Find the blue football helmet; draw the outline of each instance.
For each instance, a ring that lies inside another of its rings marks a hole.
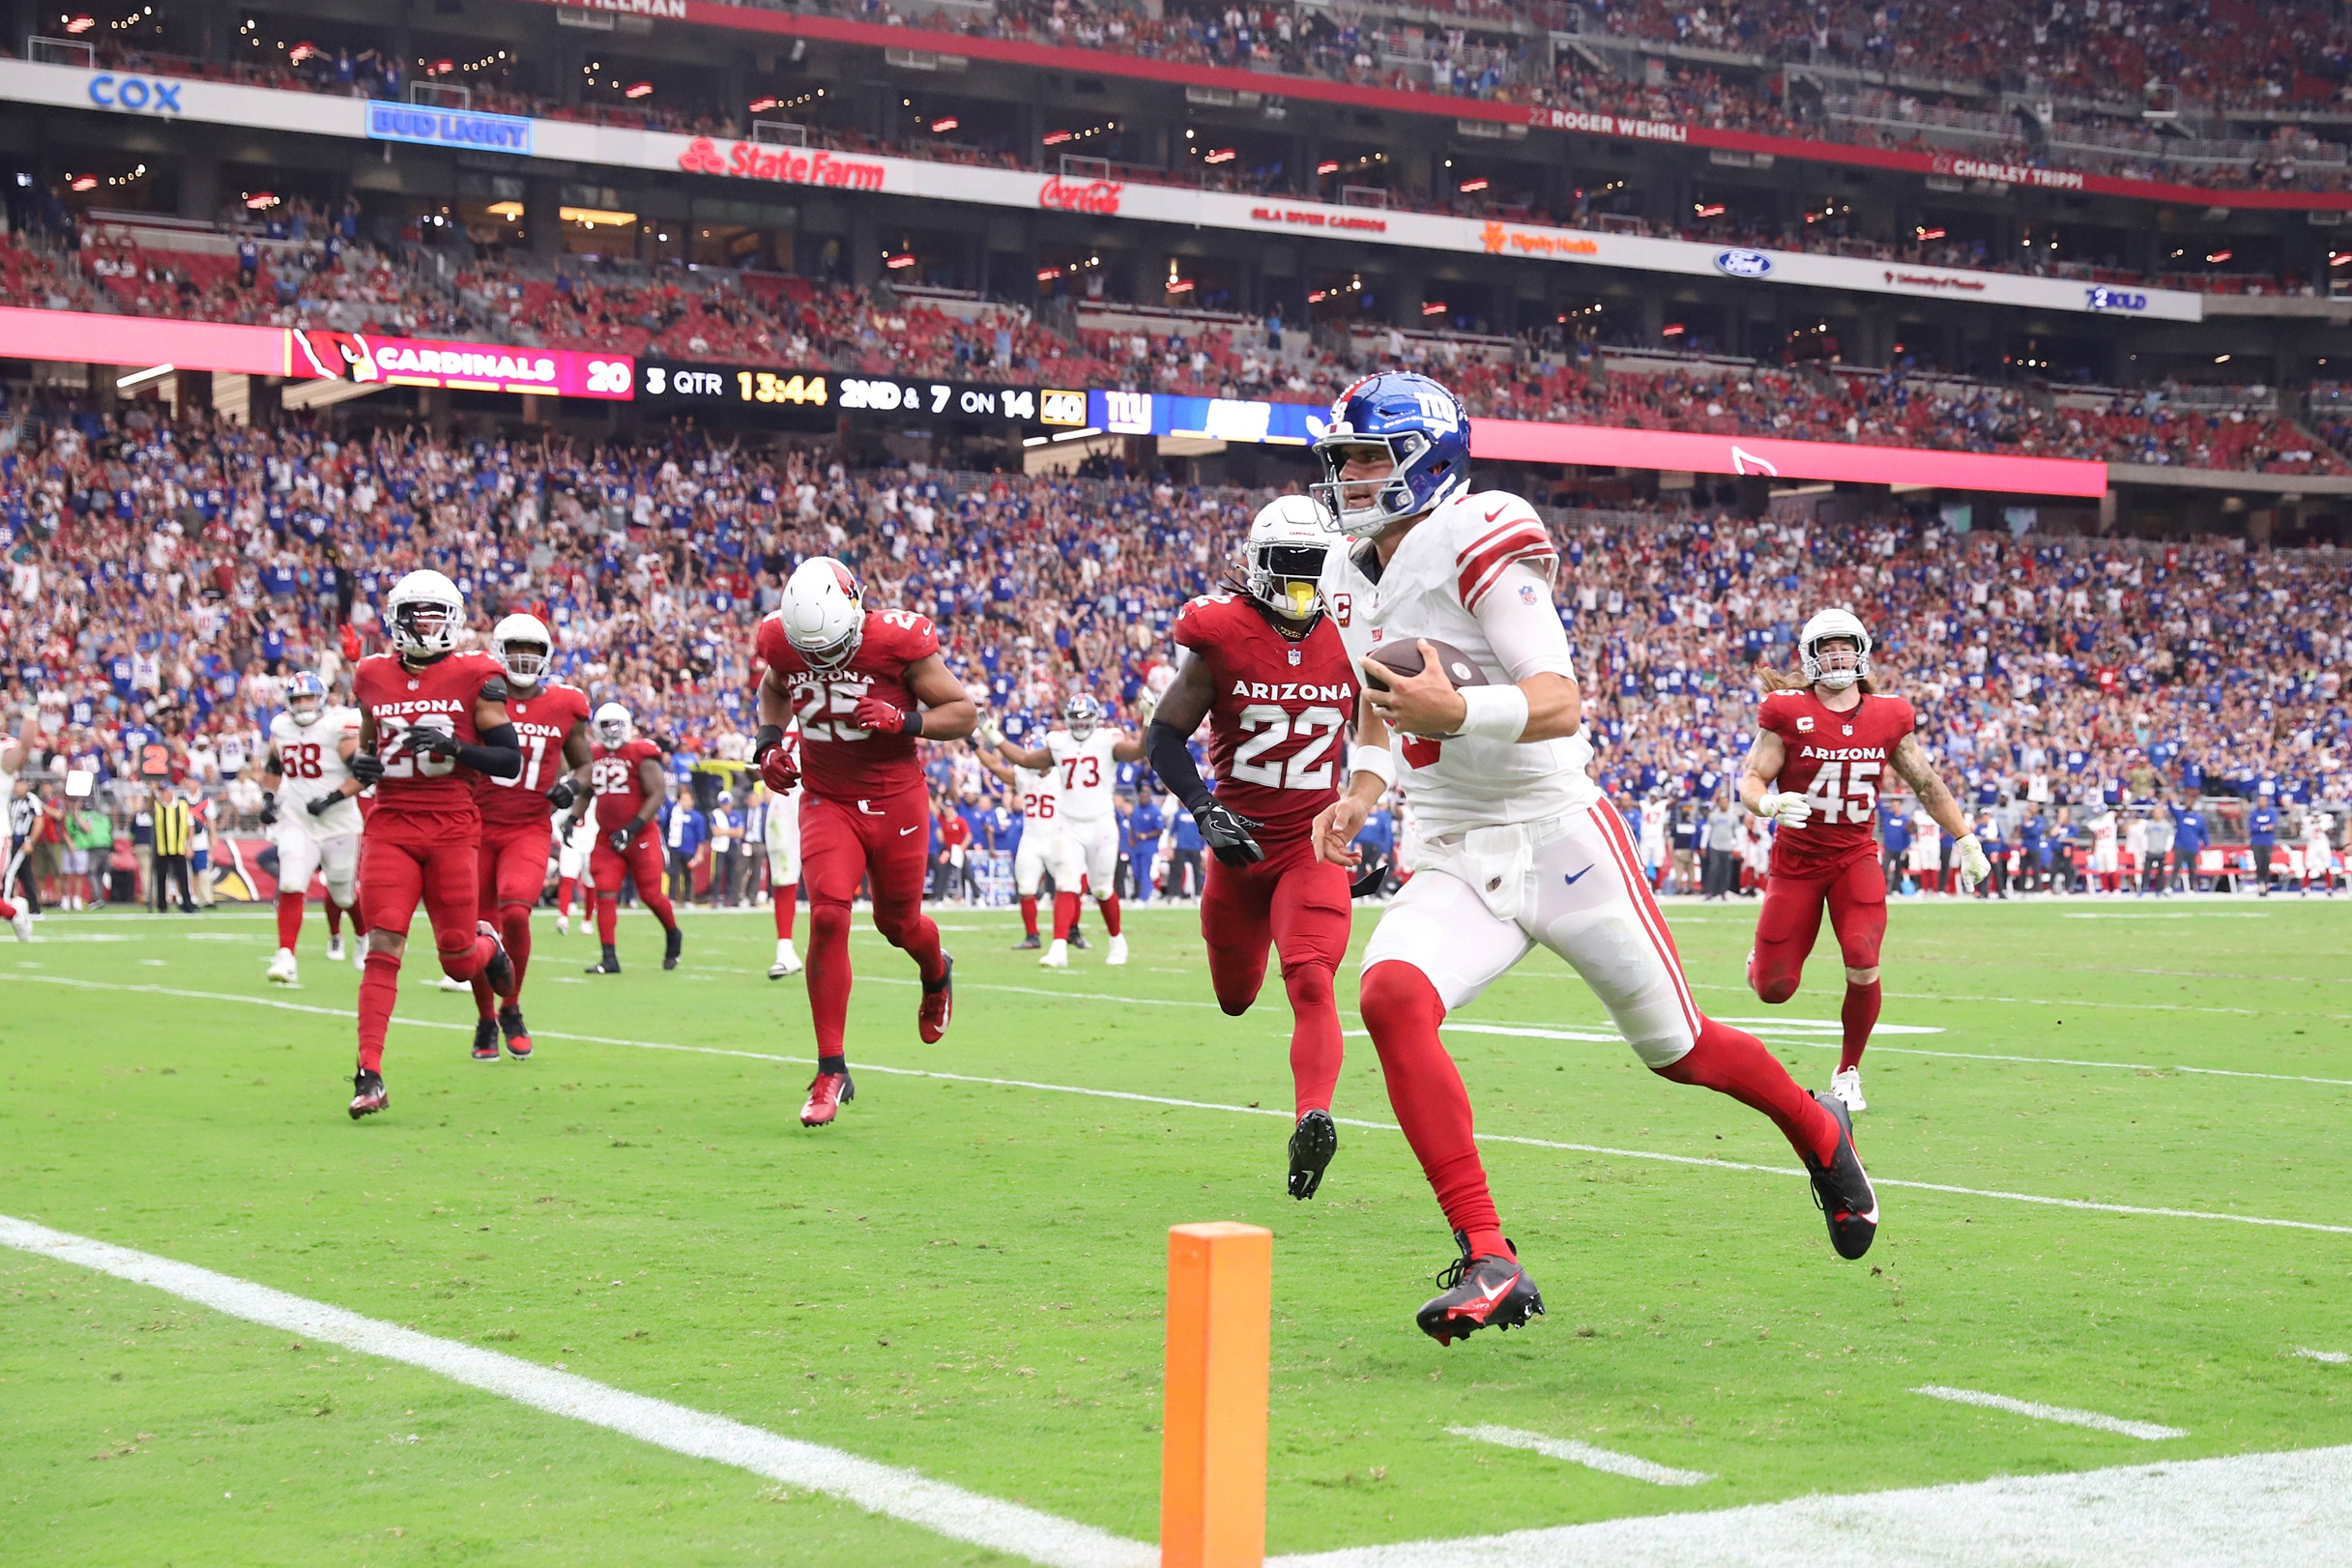
[[[322,678],[312,671],[299,671],[289,679],[286,689],[287,709],[298,725],[307,726],[315,722],[323,713],[329,691]]]
[[[1417,516],[1468,491],[1469,426],[1461,401],[1438,382],[1418,373],[1390,371],[1367,376],[1350,385],[1333,404],[1331,421],[1314,444],[1327,478],[1310,490],[1340,532],[1353,538],[1377,535],[1398,520]],[[1341,472],[1351,457],[1384,457],[1393,466],[1384,479],[1342,482]],[[1374,489],[1368,504],[1350,506],[1348,492]]]

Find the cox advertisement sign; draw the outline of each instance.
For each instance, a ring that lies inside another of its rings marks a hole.
[[[319,379],[624,400],[633,396],[634,363],[630,356],[385,337],[333,331],[294,330],[293,338],[294,374]]]

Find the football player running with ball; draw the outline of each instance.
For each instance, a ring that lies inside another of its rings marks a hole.
[[[1039,960],[1040,967],[1064,969],[1081,908],[1080,886],[1089,885],[1103,916],[1109,941],[1106,965],[1122,966],[1128,961],[1117,893],[1118,833],[1115,801],[1117,765],[1144,760],[1144,743],[1104,725],[1102,705],[1091,695],[1080,692],[1065,701],[1062,726],[1049,732],[1042,747],[1027,748],[1007,742],[992,729],[990,743],[1014,768],[1047,775],[1056,813],[1042,846],[1043,867],[1054,877],[1056,891],[1052,942]]]
[[[479,919],[478,844],[482,832],[474,780],[513,777],[522,768],[521,744],[508,713],[506,675],[488,654],[455,652],[466,610],[459,590],[440,572],[419,569],[404,576],[387,595],[382,618],[393,652],[363,658],[354,669],[354,696],[362,711],[358,748],[347,766],[361,787],[374,786],[376,803],[363,829],[359,876],[368,936],[358,998],[358,1062],[349,1113],[354,1119],[386,1109],[389,1099],[380,1065],[410,926],[420,902],[426,909],[442,972],[461,983],[482,975],[497,995],[511,1002],[515,973],[492,923]]]
[[[542,622],[529,614],[511,614],[493,628],[490,653],[507,673],[508,712],[519,741],[522,768],[511,777],[479,779],[476,792],[483,822],[479,870],[479,917],[497,922],[514,972],[515,995],[494,1010],[492,993],[479,976],[474,984],[479,1013],[473,1051],[475,1060],[498,1060],[502,1034],[508,1053],[517,1060],[527,1060],[534,1049],[518,1003],[531,954],[531,915],[544,888],[556,813],[572,807],[590,777],[589,698],[579,688],[546,680],[552,661],[552,635]]]
[[[1330,1106],[1344,1055],[1333,980],[1350,938],[1350,880],[1346,868],[1316,854],[1315,820],[1337,797],[1346,739],[1361,684],[1319,587],[1334,541],[1315,502],[1288,495],[1260,510],[1248,534],[1240,594],[1215,593],[1187,602],[1175,623],[1180,663],[1147,730],[1146,749],[1153,769],[1191,814],[1214,858],[1207,868],[1200,916],[1213,988],[1223,1011],[1237,1017],[1254,1004],[1272,944],[1293,1014],[1294,1129],[1290,1141],[1288,1189],[1295,1200],[1313,1196],[1338,1145]],[[1185,742],[1205,719],[1209,723],[1214,794],[1202,780]]]
[[[286,710],[273,717],[263,770],[264,802],[259,821],[273,829],[278,853],[278,889],[276,908],[279,945],[265,974],[271,983],[298,984],[297,947],[311,877],[324,870],[330,915],[339,909],[355,915],[355,940],[366,936],[356,894],[362,818],[356,799],[360,787],[349,767],[359,748],[360,714],[350,710],[330,707],[325,682],[307,670],[296,673],[287,683]],[[343,957],[338,923],[331,927],[330,960]]]
[[[917,1032],[926,1044],[944,1036],[952,1013],[951,960],[942,949],[938,927],[922,910],[932,815],[916,741],[962,740],[974,730],[977,707],[940,657],[938,634],[929,619],[910,611],[865,609],[855,578],[840,561],[820,556],[803,562],[787,580],[782,606],[760,622],[755,639],[760,721],[753,758],[770,794],[782,795],[805,783],[799,813],[801,869],[810,906],[806,979],[819,1060],[800,1117],[805,1127],[827,1126],[855,1090],[846,1063],[846,1016],[852,981],[849,943],[852,900],[870,878],[874,926],[915,961],[921,984]],[[797,717],[801,738],[798,763],[784,743],[785,727]]]
[[[1320,854],[1348,866],[1360,858],[1351,844],[1371,806],[1402,775],[1421,834],[1415,874],[1386,909],[1362,959],[1360,1011],[1379,1057],[1395,1113],[1455,1233],[1461,1258],[1439,1276],[1442,1292],[1419,1309],[1418,1326],[1444,1344],[1485,1327],[1522,1325],[1544,1307],[1501,1228],[1475,1143],[1468,1096],[1438,1034],[1441,1023],[1541,944],[1568,962],[1601,1001],[1641,1061],[1663,1077],[1724,1091],[1770,1118],[1803,1157],[1840,1256],[1860,1258],[1873,1238],[1878,1209],[1839,1101],[1806,1094],[1757,1038],[1705,1017],[1698,1008],[1620,814],[1589,778],[1579,684],[1552,593],[1558,556],[1535,511],[1519,496],[1471,489],[1467,419],[1451,392],[1418,373],[1381,373],[1344,392],[1317,447],[1328,477],[1314,492],[1352,539],[1353,616],[1384,645],[1416,644],[1422,658],[1411,674],[1369,658],[1349,788],[1316,823]],[[1431,645],[1446,644],[1475,680],[1457,689]]]
[[[1880,782],[1890,771],[1907,784],[1935,824],[1954,838],[1956,891],[1966,895],[1989,876],[1989,862],[1962,809],[1928,760],[1916,736],[1914,711],[1906,699],[1879,693],[1869,672],[1872,638],[1858,618],[1842,608],[1815,614],[1799,634],[1800,676],[1766,673],[1758,727],[1739,781],[1740,799],[1754,816],[1776,823],[1766,887],[1747,970],[1749,984],[1766,1004],[1786,1003],[1795,993],[1826,909],[1844,958],[1846,986],[1842,1011],[1843,1044],[1830,1090],[1852,1114],[1866,1109],[1857,1066],[1881,1010],[1880,949],[1886,923],[1886,888],[1875,833]]]
[[[624,876],[632,880],[642,901],[665,931],[664,971],[677,969],[682,949],[682,935],[666,890],[665,866],[659,831],[651,830],[668,798],[668,781],[657,743],[635,734],[629,711],[615,701],[598,707],[593,720],[596,743],[589,765],[598,831],[590,855],[591,895],[601,949],[599,961],[585,972],[592,974],[621,973],[617,951],[619,895]]]

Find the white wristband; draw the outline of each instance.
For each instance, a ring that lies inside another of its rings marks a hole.
[[[1463,736],[1518,743],[1526,727],[1530,708],[1525,693],[1515,683],[1462,688],[1458,694],[1464,699],[1466,711],[1459,732]]]
[[[1393,788],[1396,781],[1396,768],[1393,754],[1389,748],[1358,745],[1351,749],[1350,761],[1352,771],[1356,773],[1368,773],[1380,779],[1384,789]]]

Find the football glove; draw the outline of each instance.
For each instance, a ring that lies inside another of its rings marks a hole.
[[[560,812],[566,811],[576,802],[577,791],[573,779],[567,775],[559,778],[544,794],[555,811]]]
[[[327,793],[307,802],[305,808],[308,814],[314,817],[321,817],[346,798],[338,791]]]
[[[921,725],[920,713],[902,710],[869,691],[859,698],[853,714],[853,722],[857,727],[878,734],[915,735],[919,733]]]
[[[1004,742],[1003,734],[994,717],[983,715],[975,729],[975,738],[982,745],[992,749],[1001,748]]]
[[[612,831],[608,836],[607,843],[614,853],[624,857],[630,854],[636,835],[636,828],[632,826],[625,826]]]
[[[778,745],[769,749],[762,759],[759,771],[763,782],[771,794],[779,796],[789,793],[799,784],[799,771],[786,747]]]
[[[461,745],[452,732],[441,727],[413,726],[407,733],[409,749],[417,753],[444,759],[457,757]]]
[[[272,826],[276,824],[279,815],[275,792],[265,792],[263,807],[258,815],[258,822],[264,826]]]
[[[1205,842],[1222,862],[1235,867],[1263,860],[1264,853],[1250,832],[1261,824],[1241,816],[1221,802],[1213,799],[1193,814]]]
[[[361,751],[351,759],[348,766],[352,774],[363,786],[374,786],[384,777],[385,765],[381,757],[371,752]]]
[[[1802,828],[1808,825],[1813,809],[1811,800],[1805,796],[1791,792],[1766,793],[1757,803],[1753,813],[1758,818],[1775,821],[1784,828]]]
[[[1990,862],[1976,834],[1970,832],[1956,841],[1956,883],[1959,892],[1965,894],[1972,892],[1990,877]]]

